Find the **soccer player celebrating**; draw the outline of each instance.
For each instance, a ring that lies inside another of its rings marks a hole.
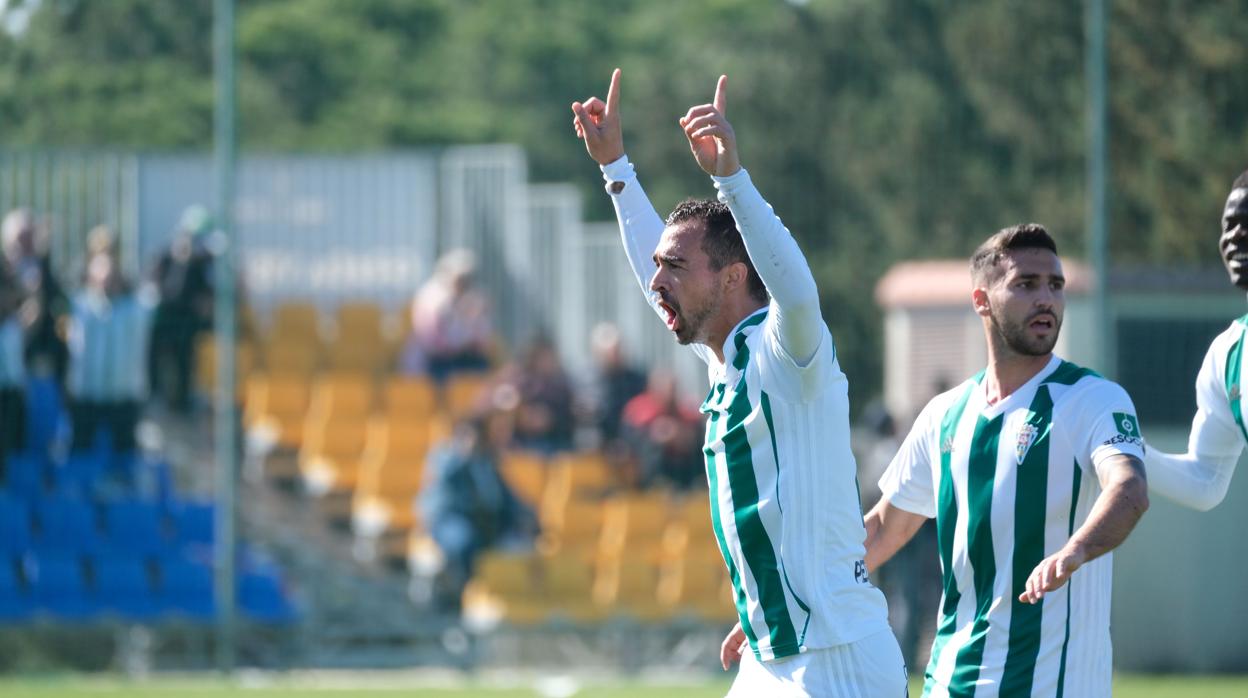
[[[1208,350],[1196,380],[1197,412],[1193,419],[1187,452],[1180,455],[1169,454],[1150,447],[1145,460],[1151,487],[1181,504],[1203,511],[1211,509],[1224,499],[1235,467],[1248,438],[1244,420],[1245,338],[1248,331],[1248,314],[1231,323],[1230,327],[1215,338]],[[1248,290],[1248,169],[1236,178],[1223,210],[1219,250],[1232,284],[1242,290]]]
[[[685,200],[663,221],[647,198],[624,152],[619,106],[620,71],[614,71],[606,102],[595,97],[573,105],[575,131],[603,172],[616,211],[627,256],[647,298],[677,338],[707,363],[711,390],[701,409],[708,416],[704,449],[714,531],[731,579],[740,622],[725,640],[720,654],[725,669],[740,659],[743,664],[728,696],[904,696],[906,679],[903,658],[887,623],[885,599],[867,579],[854,459],[850,449],[846,376],[840,370],[832,337],[821,316],[815,280],[798,246],[740,166],[734,132],[725,117],[726,77],[719,78],[713,103],[693,107],[679,120],[697,163],[712,177],[719,201]]]
[[[983,322],[989,357],[987,369],[928,403],[880,482],[883,498],[867,515],[867,570],[875,570],[912,537],[926,518],[936,518],[943,587],[938,626],[926,673],[925,696],[1102,698],[1110,695],[1111,667],[1110,631],[1111,551],[1125,539],[1148,506],[1141,437],[1132,401],[1120,386],[1052,354],[1064,313],[1064,277],[1054,241],[1041,225],[1027,224],[1001,230],[981,245],[971,258],[972,306]]]

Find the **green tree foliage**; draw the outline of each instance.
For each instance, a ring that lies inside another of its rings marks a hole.
[[[594,217],[611,216],[595,169],[571,134],[569,102],[604,92],[611,68],[622,66],[626,146],[659,210],[712,191],[689,156],[675,121],[690,105],[710,101],[716,76],[729,73],[729,109],[748,169],[809,253],[857,400],[879,389],[882,329],[871,291],[881,272],[900,258],[962,256],[993,230],[1023,220],[1041,220],[1055,232],[1068,254],[1083,256],[1084,162],[1083,2],[893,0],[722,0],[592,3],[534,0],[247,0],[238,7],[242,139],[250,149],[340,151],[509,140],[526,147],[535,179],[579,182]],[[1243,24],[1240,0],[1119,0],[1111,5],[1110,53],[1113,211],[1111,249],[1115,261],[1212,264],[1217,214],[1228,183],[1248,162],[1248,46],[1235,31]],[[0,143],[12,145],[98,145],[147,148],[207,148],[211,137],[211,0],[40,0],[25,31],[0,37]]]

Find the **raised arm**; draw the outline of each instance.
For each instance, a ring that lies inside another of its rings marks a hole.
[[[772,298],[779,341],[787,353],[800,365],[808,364],[819,347],[824,327],[820,310],[817,286],[807,262],[790,233],[754,186],[747,173],[740,165],[734,131],[726,118],[726,76],[720,76],[713,103],[692,107],[680,121],[695,160],[712,177],[719,192],[719,198],[731,209],[751,260]]]
[[[633,167],[624,153],[619,105],[621,71],[617,68],[613,73],[606,101],[592,96],[584,102],[572,102],[573,124],[578,138],[583,140],[591,158],[599,164],[606,181],[606,190],[611,196],[620,228],[622,241],[630,265],[644,294],[657,313],[656,296],[649,290],[649,281],[654,269],[653,256],[664,228],[664,222],[652,205],[638,181]]]
[[[1024,592],[1019,596],[1019,600],[1028,603],[1038,603],[1046,593],[1060,588],[1079,567],[1114,549],[1124,541],[1149,506],[1144,466],[1138,458],[1123,453],[1108,457],[1097,469],[1102,490],[1087,519],[1058,552],[1042,560],[1027,579]]]

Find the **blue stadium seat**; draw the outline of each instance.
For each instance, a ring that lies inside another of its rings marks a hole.
[[[94,565],[96,591],[101,607],[130,621],[143,622],[152,620],[158,613],[159,609],[154,594],[147,565],[142,558],[119,556],[97,558]]]
[[[75,492],[88,495],[97,488],[108,468],[109,452],[98,449],[81,451],[72,451],[67,456],[65,462],[54,468],[53,473],[54,484],[57,490],[63,492]]]
[[[19,623],[25,621],[32,615],[33,607],[29,594],[18,575],[16,561],[11,557],[4,555],[0,557],[0,625]]]
[[[176,541],[182,545],[211,546],[215,538],[215,506],[209,502],[185,501],[173,505],[170,510]]]
[[[33,547],[42,552],[91,553],[98,549],[99,541],[94,508],[89,502],[71,497],[50,497],[38,503],[36,510],[39,533],[33,539]]]
[[[209,621],[213,619],[216,609],[213,585],[213,569],[208,565],[181,558],[172,558],[160,561],[159,568],[160,582],[156,596],[156,605],[161,612],[179,614],[194,620]]]
[[[81,558],[76,555],[49,553],[30,555],[28,567],[31,596],[36,610],[47,613],[59,619],[80,621],[89,619],[97,613],[99,608],[86,583],[85,573]]]
[[[0,492],[0,560],[7,560],[14,556],[22,553],[31,546],[31,516],[29,507],[25,501],[7,493]]]
[[[53,442],[63,437],[67,423],[59,389],[54,379],[48,378],[32,378],[27,380],[26,389],[28,429],[27,434],[29,448],[38,453],[46,453]]]
[[[238,599],[239,607],[246,616],[261,623],[274,624],[287,624],[297,620],[298,614],[282,586],[281,581],[276,571],[249,571],[242,574],[238,581]]]
[[[172,547],[166,534],[159,509],[155,503],[136,499],[125,499],[107,503],[104,508],[104,517],[105,543],[109,550],[122,555],[139,556],[166,555],[172,551]]]
[[[23,499],[33,499],[42,495],[44,491],[47,469],[46,460],[34,451],[27,450],[22,452],[6,454],[6,489]]]

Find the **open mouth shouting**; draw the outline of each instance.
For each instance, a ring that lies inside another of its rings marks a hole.
[[[658,306],[664,316],[665,323],[669,330],[673,332],[679,332],[682,323],[680,315],[679,305],[665,298],[658,301]]]

